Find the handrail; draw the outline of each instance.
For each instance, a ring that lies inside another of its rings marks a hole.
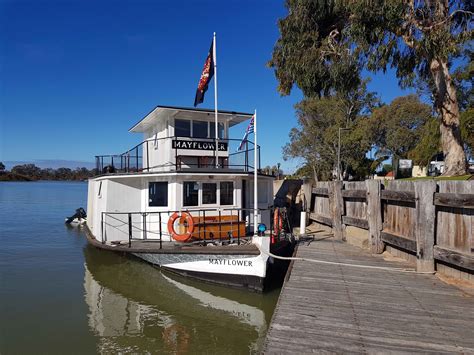
[[[221,227],[223,211],[230,211],[230,216],[234,216],[234,211],[237,211],[237,221],[224,221],[231,224],[229,239],[234,238],[234,232],[237,231],[237,244],[240,245],[242,237],[240,234],[240,225],[245,217],[244,211],[254,211],[254,209],[248,208],[231,207],[221,208],[207,208],[158,211],[138,212],[126,211],[128,212],[101,212],[101,241],[104,245],[107,241],[107,227],[115,228],[117,231],[128,235],[128,245],[130,248],[133,240],[138,240],[133,237],[133,229],[143,233],[144,237],[139,240],[146,240],[149,242],[159,242],[159,248],[162,249],[163,235],[170,236],[168,231],[163,232],[162,214],[170,216],[176,212],[198,213],[197,217],[199,221],[199,226],[203,225],[204,241],[218,241],[222,242],[222,232]],[[219,213],[215,217],[219,217],[219,238],[215,239],[210,235],[210,240],[206,239],[206,225],[215,225],[215,222],[206,222],[206,212],[214,212]],[[158,222],[148,222],[148,224],[153,223],[158,223],[158,230],[152,230],[147,227],[146,216],[158,215]],[[269,211],[272,217],[273,205],[268,208],[259,208],[257,212]],[[142,220],[134,224],[132,216],[137,215],[142,216]],[[107,221],[107,217],[122,223],[119,225],[113,225]],[[147,239],[148,233],[158,235],[160,239]],[[126,216],[126,221],[122,220],[116,217],[117,216]],[[117,228],[127,226],[126,232]],[[137,223],[142,223],[142,228],[136,226]],[[235,230],[232,225],[235,223],[238,226]],[[202,243],[201,237],[197,243]],[[201,229],[198,230],[200,235]],[[273,227],[271,223],[271,231]]]
[[[182,148],[174,147],[174,157],[170,156],[171,161],[164,161],[157,165],[150,166],[150,152],[149,143],[152,142],[156,150],[156,142],[169,141],[173,142],[178,139],[182,139],[192,141],[202,141],[216,144],[221,143],[228,143],[227,154],[219,157],[220,168],[250,171],[254,169],[256,164],[260,171],[260,146],[256,145],[258,154],[257,162],[253,162],[253,154],[255,147],[254,141],[245,141],[244,149],[231,152],[229,143],[240,143],[241,139],[225,138],[221,139],[211,138],[201,138],[174,136],[169,137],[153,138],[148,138],[125,152],[120,154],[115,154],[99,155],[95,156],[96,160],[96,169],[98,174],[131,173],[156,171],[157,168],[164,168],[168,167],[176,171],[191,168],[204,168],[211,169],[216,168],[213,163],[207,162],[200,160],[196,163],[179,160],[180,158],[187,155],[178,155],[178,151],[182,150]],[[216,159],[215,155],[206,157]],[[236,159],[241,159],[244,161],[232,161]]]

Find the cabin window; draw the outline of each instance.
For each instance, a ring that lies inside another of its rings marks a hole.
[[[197,182],[192,181],[188,181],[183,183],[183,206],[198,206],[198,198],[199,186]]]
[[[208,136],[208,122],[206,121],[198,121],[194,120],[192,124],[193,124],[193,137],[196,138],[207,138]]]
[[[149,185],[149,206],[158,207],[168,206],[168,183],[166,182],[150,182]]]
[[[224,138],[224,124],[222,123],[218,123],[218,132],[219,138]],[[215,123],[210,123],[210,138],[215,138]]]
[[[268,201],[268,186],[267,182],[265,182],[259,181],[257,185],[258,187],[258,203],[267,203]]]
[[[202,186],[202,203],[205,204],[216,204],[217,202],[217,184],[215,183],[203,183]]]
[[[191,137],[191,122],[188,120],[175,119],[175,136],[180,137]]]
[[[220,205],[233,205],[233,182],[220,182]]]

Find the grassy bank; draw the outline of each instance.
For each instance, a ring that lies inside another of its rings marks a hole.
[[[437,181],[442,180],[467,180],[474,179],[474,175],[468,174],[469,175],[455,176],[448,177],[444,176],[432,177],[431,176],[423,177],[414,177],[401,179],[397,179],[397,181],[401,180],[405,181],[409,181],[428,180],[433,179]]]

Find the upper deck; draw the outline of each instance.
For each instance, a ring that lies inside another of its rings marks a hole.
[[[230,128],[251,118],[253,114],[230,111],[218,111],[218,139],[215,133],[215,114],[213,110],[166,106],[157,106],[128,131],[145,134],[143,142],[121,154],[105,155],[96,156],[96,167],[99,174],[108,173],[130,173],[180,171],[206,171],[251,172],[255,167],[260,170],[260,147],[257,147],[257,163],[254,162],[255,144],[247,139],[241,146],[242,138],[234,139],[229,137]],[[247,126],[242,123],[240,132],[243,136]]]

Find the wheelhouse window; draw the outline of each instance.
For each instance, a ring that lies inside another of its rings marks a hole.
[[[198,206],[198,204],[199,186],[197,182],[193,181],[183,182],[183,206]]]
[[[166,182],[150,182],[149,185],[149,206],[158,207],[168,206],[168,183]]]
[[[215,183],[203,183],[202,186],[202,203],[205,204],[216,204],[217,202],[217,184]]]
[[[175,136],[180,137],[191,137],[191,122],[188,120],[175,119]]]
[[[218,132],[219,138],[225,138],[224,135],[224,124],[222,123],[218,123]],[[215,138],[215,125],[214,123],[210,123],[210,128],[209,126],[210,134],[210,138]]]
[[[206,121],[199,121],[193,120],[193,124],[192,122],[193,128],[193,137],[198,138],[207,138],[208,136],[208,122]]]
[[[220,205],[233,205],[233,182],[220,182]]]

